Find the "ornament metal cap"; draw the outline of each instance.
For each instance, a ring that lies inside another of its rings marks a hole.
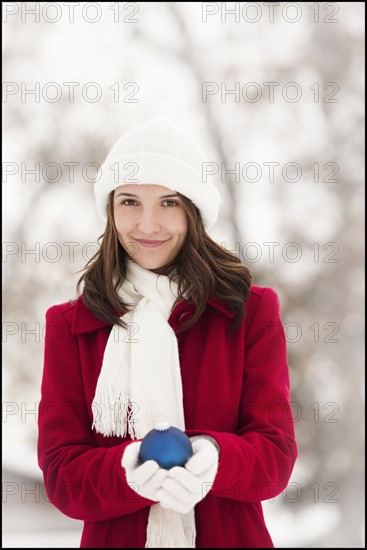
[[[162,420],[164,421],[160,421],[155,424],[155,429],[159,431],[164,431],[169,429],[170,427],[170,425],[168,421]]]

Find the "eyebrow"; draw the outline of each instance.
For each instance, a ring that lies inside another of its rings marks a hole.
[[[139,198],[138,196],[130,193],[124,193],[122,192],[115,196],[115,199],[123,195],[123,196],[127,196],[132,197]],[[164,198],[168,198],[175,197],[179,198],[177,194],[169,194],[171,195],[166,195],[159,197],[160,199]]]

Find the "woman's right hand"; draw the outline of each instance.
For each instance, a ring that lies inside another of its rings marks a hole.
[[[138,459],[141,442],[142,441],[129,444],[124,451],[121,462],[122,467],[125,469],[127,482],[131,489],[141,496],[158,503],[157,493],[162,487],[163,481],[168,477],[168,471],[160,467],[158,463],[152,460],[148,460],[142,464]]]

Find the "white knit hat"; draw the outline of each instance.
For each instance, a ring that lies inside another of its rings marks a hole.
[[[109,192],[124,184],[156,184],[161,185],[180,193],[190,199],[199,208],[206,231],[213,226],[217,219],[221,198],[218,191],[210,181],[210,176],[206,176],[205,183],[202,173],[203,164],[206,160],[205,154],[193,136],[163,117],[157,116],[129,130],[115,143],[101,167],[97,175],[95,186],[95,192],[98,212],[105,221],[107,217],[107,208]]]

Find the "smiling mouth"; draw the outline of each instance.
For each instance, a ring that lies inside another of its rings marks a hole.
[[[155,248],[161,246],[169,240],[161,240],[163,241],[157,240],[151,240],[135,239],[137,243],[144,247],[149,248]]]

